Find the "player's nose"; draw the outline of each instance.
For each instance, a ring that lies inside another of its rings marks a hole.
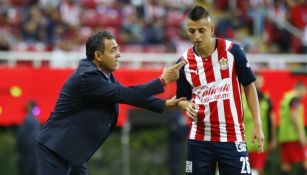
[[[195,41],[199,41],[200,37],[200,34],[197,32],[195,32],[194,39]]]

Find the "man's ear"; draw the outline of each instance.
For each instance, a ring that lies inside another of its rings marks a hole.
[[[103,54],[101,52],[97,51],[95,51],[95,57],[98,61],[102,61],[102,56]]]

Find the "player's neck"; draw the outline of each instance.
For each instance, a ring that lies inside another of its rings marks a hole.
[[[210,56],[215,50],[217,45],[217,43],[216,39],[212,38],[208,44],[206,46],[202,47],[196,47],[196,45],[194,49],[197,55],[203,58]]]

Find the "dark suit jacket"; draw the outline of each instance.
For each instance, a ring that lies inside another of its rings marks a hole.
[[[75,71],[65,83],[60,93],[54,110],[40,132],[37,141],[41,144],[52,150],[73,164],[80,165],[88,160],[103,143],[111,133],[116,124],[118,116],[118,103],[124,103],[148,109],[157,112],[162,112],[166,101],[150,96],[163,92],[163,85],[158,78],[145,84],[136,86],[126,87],[119,84],[112,75],[109,77],[100,72],[96,65],[87,59],[82,59]]]

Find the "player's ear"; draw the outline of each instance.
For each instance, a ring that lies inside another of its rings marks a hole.
[[[213,25],[211,25],[210,28],[211,32],[210,30],[212,36],[213,35],[214,35],[215,30],[215,26]]]

